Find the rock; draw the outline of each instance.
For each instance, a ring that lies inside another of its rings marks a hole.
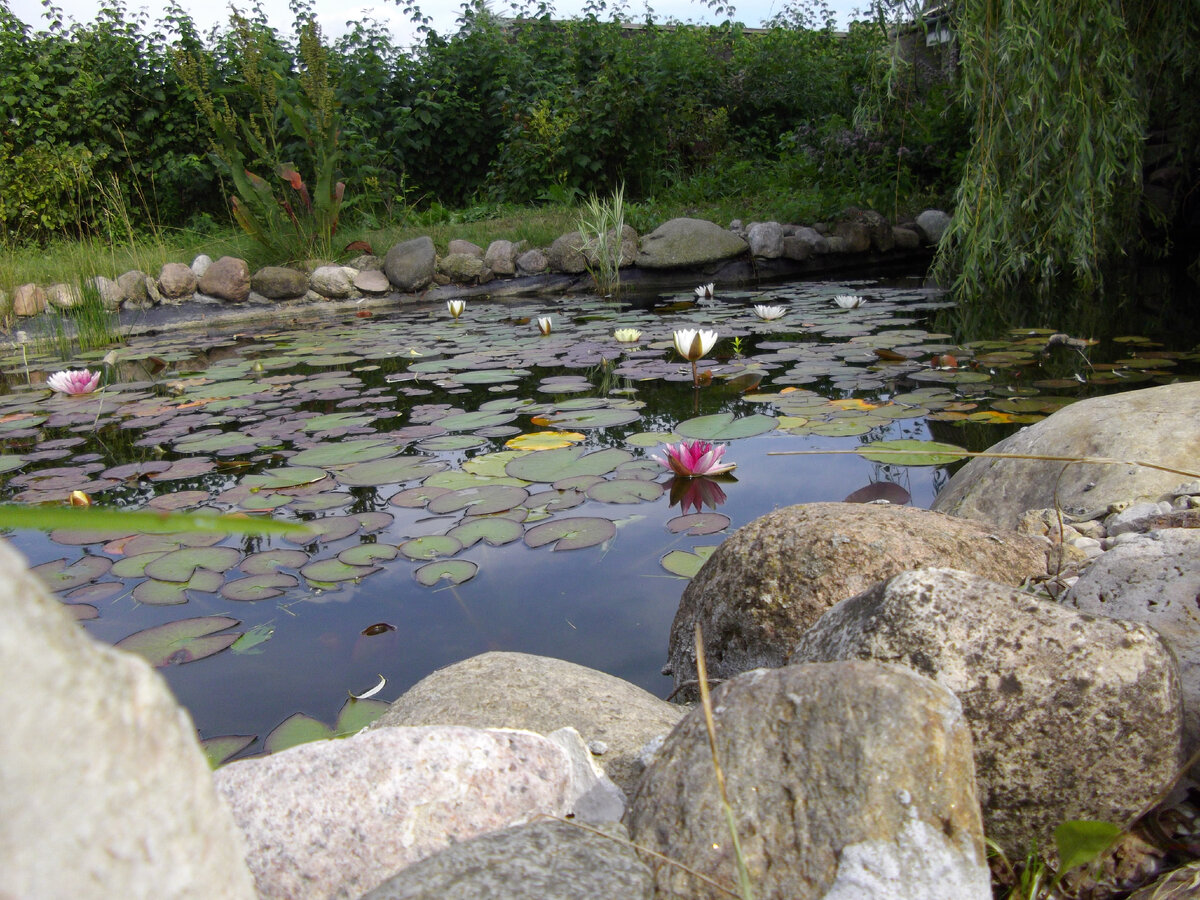
[[[835,234],[826,237],[827,254],[843,254],[851,252],[850,245],[846,238]]]
[[[1163,516],[1172,512],[1173,508],[1171,503],[1167,501],[1151,502],[1135,503],[1118,510],[1104,519],[1104,523],[1107,536],[1113,538],[1126,533],[1144,531],[1143,523],[1154,516]]]
[[[384,270],[390,283],[400,291],[412,293],[422,290],[432,282],[436,267],[436,252],[432,239],[427,235],[393,245],[385,255]]]
[[[197,278],[191,268],[181,263],[168,262],[161,267],[157,282],[158,290],[163,298],[167,300],[177,300],[191,297],[197,289],[198,283]]]
[[[918,250],[921,245],[921,239],[919,234],[915,230],[905,227],[895,225],[892,229],[893,242],[895,249],[906,251]]]
[[[774,259],[782,256],[784,239],[782,226],[776,222],[752,223],[747,230],[747,239],[751,253],[754,257]]]
[[[447,254],[462,254],[472,256],[478,259],[482,260],[484,255],[483,249],[472,242],[461,239],[454,239],[449,241],[447,248]]]
[[[213,260],[207,254],[199,254],[194,259],[190,267],[197,280],[201,278],[212,264]]]
[[[783,240],[782,256],[788,259],[802,261],[811,257],[814,251],[811,243],[806,241],[795,235],[785,236]]]
[[[818,255],[822,255],[829,252],[828,238],[814,228],[803,226],[796,228],[793,236],[802,243],[809,246],[812,254]]]
[[[866,253],[871,247],[871,234],[866,224],[856,220],[839,221],[835,228],[834,237],[842,239],[842,252],[853,253]]]
[[[511,276],[516,274],[515,262],[517,255],[517,248],[513,242],[505,240],[495,240],[490,243],[484,255],[485,265],[498,276]]]
[[[208,266],[198,280],[197,289],[200,293],[222,300],[234,302],[246,301],[250,291],[250,274],[247,262],[239,258],[224,255]]]
[[[989,451],[1067,457],[1099,456],[1124,460],[1143,460],[1170,467],[1193,471],[1200,456],[1200,385],[1199,381],[1160,386],[1083,400],[1070,405],[992,446]],[[1156,497],[1179,483],[1180,475],[1134,465],[1067,465],[1037,460],[973,458],[953,476],[932,505],[936,510],[1012,529],[1024,511],[1060,505],[1064,512],[1091,518],[1091,511],[1103,510],[1112,502]]]
[[[520,728],[546,734],[568,726],[575,728],[585,741],[602,740],[608,749],[600,763],[608,775],[622,789],[631,792],[643,770],[636,756],[649,739],[669,731],[686,711],[614,676],[558,659],[511,652],[489,652],[454,664],[430,674],[407,691],[371,727],[453,724],[474,726]]]
[[[152,304],[162,304],[163,298],[158,289],[157,282],[153,277],[148,276],[145,278],[144,285],[147,295]]]
[[[150,299],[146,286],[147,277],[143,272],[136,270],[130,270],[119,276],[116,283],[121,294],[122,300],[137,305],[143,305],[149,303]]]
[[[1124,823],[1169,787],[1182,760],[1182,710],[1178,669],[1167,645],[1152,629],[1136,623],[1088,615],[964,572],[936,568],[905,572],[835,606],[799,639],[791,664],[857,659],[906,665],[958,695],[974,738],[976,774],[986,833],[1011,856],[1025,854],[1032,846],[1051,847],[1053,829],[1068,819],[1092,819]]]
[[[937,245],[951,222],[951,216],[940,210],[931,209],[921,212],[916,219],[917,231],[926,243],[932,245]]]
[[[613,838],[595,834],[564,821],[540,821],[487,834],[452,846],[405,869],[365,896],[362,900],[580,900],[584,898],[632,900],[653,900],[653,877],[625,838],[624,828],[613,828]]]
[[[571,796],[570,814],[578,822],[593,824],[620,822],[625,812],[626,798],[624,792],[609,779],[600,765],[593,759],[591,751],[575,728],[564,727],[545,735],[547,739],[555,743],[563,750],[570,762]]]
[[[636,263],[640,268],[653,269],[675,268],[695,266],[699,267],[737,257],[747,253],[749,246],[745,240],[711,222],[690,218],[675,218],[664,223],[643,238]]]
[[[1173,528],[1136,536],[1099,555],[1066,593],[1061,602],[1082,612],[1144,623],[1154,628],[1172,649],[1179,664],[1185,714],[1184,727],[1186,751],[1189,756],[1200,748],[1200,631],[1197,627],[1197,600],[1200,596],[1200,530]],[[1199,766],[1193,768],[1193,777],[1200,776]]]
[[[446,275],[452,283],[468,284],[477,282],[485,267],[481,257],[469,254],[451,253],[439,260],[439,272]]]
[[[547,272],[549,265],[549,261],[547,256],[542,250],[535,248],[521,253],[517,258],[515,262],[517,273],[521,275],[535,275]]]
[[[854,207],[849,207],[840,214],[834,233],[847,241],[847,252],[865,252],[869,250],[876,252],[887,252],[893,249],[894,243],[891,225],[883,215],[874,210],[864,210]]]
[[[355,277],[359,274],[357,270],[347,266],[330,265],[316,268],[311,274],[309,280],[309,285],[311,289],[325,298],[332,299],[344,299],[352,297],[357,293],[354,284]]]
[[[353,281],[355,288],[364,293],[373,294],[386,294],[391,290],[391,286],[385,274],[379,269],[366,269],[358,272]]]
[[[49,284],[45,289],[45,295],[49,306],[59,309],[70,309],[80,304],[83,298],[79,288],[75,285],[63,283]]]
[[[12,898],[95,897],[150,898],[254,897],[240,838],[229,813],[217,797],[189,715],[177,705],[163,679],[140,658],[92,640],[26,568],[15,551],[0,542],[0,674],[6,689],[0,693],[0,760],[0,894]]]
[[[973,523],[913,507],[851,503],[813,503],[782,508],[749,523],[724,541],[685,589],[669,635],[669,665],[679,697],[695,697],[694,627],[701,624],[710,678],[724,679],[751,668],[783,666],[798,639],[829,607],[901,571],[922,566],[947,566],[971,571],[998,581],[1018,583],[1031,574],[1045,574],[1047,544],[1044,540],[985,528]]]
[[[345,264],[361,272],[366,271],[373,270],[382,272],[383,264],[383,260],[372,253],[363,253]]]
[[[87,280],[87,285],[96,292],[105,310],[112,311],[118,310],[124,298],[122,293],[116,282],[104,276],[97,275]]]
[[[586,271],[588,264],[583,252],[584,240],[579,231],[565,233],[557,238],[551,245],[547,252],[550,270],[569,274],[579,274]]]
[[[639,243],[639,237],[637,231],[631,226],[627,224],[622,226],[620,237],[620,256],[617,267],[627,267],[635,264],[637,258]],[[617,238],[616,229],[608,231],[608,238],[610,245],[615,244]],[[593,252],[587,253],[589,261],[595,264],[597,255]]]
[[[491,731],[453,727],[379,729],[341,740],[315,741],[270,756],[234,762],[214,772],[214,781],[248,840],[248,861],[260,897],[300,900],[331,897],[355,898],[379,885],[396,871],[461,840],[533,820],[540,815],[562,816],[567,812],[570,778],[566,756],[557,745],[535,734],[518,731]]]
[[[308,278],[305,273],[293,268],[277,266],[268,266],[259,269],[251,278],[251,290],[265,297],[274,300],[284,300],[302,297],[308,289]]]
[[[958,700],[945,688],[902,667],[855,661],[747,672],[722,685],[712,695],[718,754],[756,899],[803,900],[822,898],[896,900],[985,900],[991,896],[979,809],[975,794],[971,737]],[[717,789],[702,709],[695,709],[674,729],[640,785],[627,823],[634,842],[724,883],[736,883],[734,858]],[[653,860],[658,896],[698,898],[726,897],[679,868]]]
[[[12,301],[14,315],[21,317],[31,317],[44,312],[47,306],[47,299],[45,291],[38,284],[28,283],[17,286],[14,290]]]

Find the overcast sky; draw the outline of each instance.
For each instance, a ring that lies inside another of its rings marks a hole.
[[[411,44],[414,28],[403,10],[403,3],[385,2],[358,4],[344,0],[314,0],[314,7],[323,32],[330,39],[344,34],[346,22],[370,18],[390,24],[396,43]],[[714,15],[705,4],[683,0],[649,0],[656,21],[676,20],[714,23],[724,19]],[[749,26],[757,26],[787,6],[789,0],[733,0],[734,20]],[[181,6],[191,14],[202,32],[227,19],[231,3],[219,0],[181,0]],[[461,0],[416,0],[416,4],[432,21],[431,26],[441,34],[453,33]],[[103,0],[50,0],[71,20],[82,23],[91,22]],[[37,31],[45,27],[44,11],[41,0],[8,0],[11,11]],[[292,19],[287,0],[261,0],[269,23],[279,31],[290,31]],[[835,17],[835,27],[844,28],[858,9],[867,5],[866,0],[826,0]],[[162,15],[165,0],[127,0],[126,8],[132,11],[146,9],[153,21]],[[579,15],[584,0],[559,0],[552,4],[555,16],[566,18]],[[645,17],[645,0],[627,0],[628,18],[636,20]],[[507,8],[507,2],[500,0],[490,5],[501,16]],[[250,0],[236,0],[232,5],[245,9],[250,6]]]

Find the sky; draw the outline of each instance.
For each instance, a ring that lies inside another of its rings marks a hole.
[[[324,36],[333,40],[345,32],[347,22],[370,18],[389,25],[397,44],[408,45],[414,41],[414,28],[404,10],[405,2],[370,2],[358,4],[344,0],[314,0],[313,7]],[[671,19],[710,23],[724,20],[702,3],[691,0],[649,0],[656,22]],[[734,8],[733,19],[754,28],[795,0],[728,0]],[[414,0],[422,12],[432,20],[431,27],[443,35],[453,33],[462,0]],[[202,32],[227,19],[231,3],[226,0],[180,0],[180,6],[191,14]],[[92,22],[103,0],[50,0],[70,20],[81,23]],[[35,30],[43,30],[45,23],[42,0],[7,0],[11,11]],[[260,0],[270,25],[281,31],[289,31],[293,20],[286,0]],[[835,27],[844,30],[856,10],[867,5],[867,0],[826,0],[835,17]],[[153,22],[162,15],[166,0],[126,0],[125,5],[128,11],[146,10]],[[585,0],[558,0],[552,4],[556,17],[567,18],[578,15]],[[627,0],[628,19],[644,19],[647,0]],[[503,0],[489,4],[498,14],[503,15],[507,5]],[[252,0],[235,0],[232,4],[241,9],[249,8]]]

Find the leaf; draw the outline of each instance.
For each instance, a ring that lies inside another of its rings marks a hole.
[[[394,455],[398,449],[391,441],[376,439],[366,439],[333,443],[304,450],[289,459],[291,466],[305,466],[322,467],[343,466],[372,461]]]
[[[149,606],[178,605],[189,602],[189,591],[212,593],[219,590],[224,580],[223,575],[204,569],[197,569],[186,582],[162,581],[149,578],[135,586],[132,592],[132,598],[139,603]]]
[[[400,545],[400,552],[410,559],[418,560],[452,556],[463,549],[462,545],[457,539],[444,535],[427,535],[410,540]]]
[[[273,637],[275,628],[268,623],[263,623],[252,628],[245,632],[232,644],[230,649],[233,653],[248,654],[258,654],[263,652],[262,645]]]
[[[214,654],[230,646],[241,636],[237,633],[215,634],[240,624],[239,620],[224,616],[207,616],[179,620],[144,629],[117,642],[116,647],[142,656],[154,667],[192,662]]]
[[[420,567],[414,571],[414,578],[424,586],[431,587],[444,580],[453,585],[460,584],[474,577],[478,570],[478,565],[468,560],[436,560]]]
[[[445,468],[446,462],[430,456],[394,456],[389,458],[355,464],[339,471],[336,476],[339,483],[348,486],[370,486],[375,487],[387,484],[398,484],[408,481],[422,479]]]
[[[250,576],[226,582],[220,589],[221,595],[230,601],[252,602],[281,596],[285,591],[298,585],[298,579],[289,574],[277,572],[269,572]],[[303,554],[306,560],[308,554]]]
[[[1053,836],[1060,860],[1059,879],[1072,869],[1091,863],[1113,844],[1122,835],[1122,830],[1117,826],[1107,822],[1091,820],[1069,820],[1059,825],[1055,830]]]
[[[675,429],[676,433],[686,438],[713,441],[724,441],[754,436],[774,430],[778,423],[775,417],[756,413],[736,419],[733,413],[719,413],[690,419],[679,424]]]
[[[535,548],[554,542],[554,551],[579,549],[597,545],[616,535],[616,526],[611,520],[597,517],[568,517],[545,522],[535,526],[526,531],[524,539],[527,546]]]
[[[256,739],[256,735],[225,735],[202,740],[200,744],[209,764],[210,768],[215,769],[246,748]]]
[[[609,481],[601,481],[586,490],[589,499],[612,504],[628,504],[655,500],[663,494],[663,487],[654,481],[623,479],[617,479]]]
[[[371,699],[363,700],[350,699],[343,704],[334,727],[335,736],[340,738],[354,735],[373,722],[389,709],[390,703]]]
[[[584,440],[584,435],[577,432],[543,431],[527,434],[522,434],[507,441],[504,446],[513,449],[535,451],[542,451],[567,447]]]
[[[943,465],[962,459],[967,452],[964,448],[952,444],[912,439],[898,439],[874,442],[860,448],[856,451],[861,457],[872,461],[905,466],[924,466]]]
[[[350,565],[338,559],[334,558],[315,561],[301,568],[299,573],[310,581],[321,582],[335,582],[356,581],[373,573],[379,571],[381,567],[370,565]]]
[[[364,692],[357,694],[349,692],[350,698],[354,700],[365,700],[380,692],[386,684],[386,678],[380,673],[378,683]]]
[[[46,531],[61,529],[98,535],[94,542],[137,533],[172,533],[203,532],[219,534],[275,535],[304,535],[308,530],[302,523],[289,523],[259,517],[189,513],[168,513],[87,507],[28,506],[17,504],[0,504],[0,528],[28,528]]]
[[[180,582],[189,582],[199,568],[218,573],[224,573],[238,564],[242,557],[241,552],[233,548],[217,546],[206,548],[183,548],[165,554],[147,563],[144,569],[144,574],[159,581]]]
[[[53,592],[66,590],[90,583],[108,573],[112,566],[112,561],[103,556],[86,556],[72,562],[68,565],[65,558],[43,563],[29,570],[36,576]]]
[[[627,451],[611,448],[586,453],[584,448],[577,446],[528,454],[512,460],[505,467],[506,473],[510,476],[533,482],[552,483],[565,478],[581,475],[605,475],[621,464],[633,458]]]
[[[675,550],[668,553],[661,559],[660,564],[669,572],[686,579],[693,577],[717,548],[716,546],[704,546],[695,548],[692,552],[680,550]]]
[[[264,748],[267,753],[275,753],[303,743],[334,738],[334,731],[328,726],[316,719],[301,713],[296,713],[286,719],[270,732],[264,742]]]

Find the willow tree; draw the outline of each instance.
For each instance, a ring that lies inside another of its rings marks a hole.
[[[965,170],[956,194],[954,219],[941,245],[934,271],[968,303],[1018,295],[1043,298],[1092,295],[1103,283],[1104,268],[1144,242],[1147,211],[1143,203],[1142,168],[1145,140],[1151,126],[1195,126],[1197,93],[1191,77],[1200,57],[1200,0],[954,0],[947,4],[960,53],[959,94],[973,123]],[[1193,154],[1194,141],[1179,142]]]

